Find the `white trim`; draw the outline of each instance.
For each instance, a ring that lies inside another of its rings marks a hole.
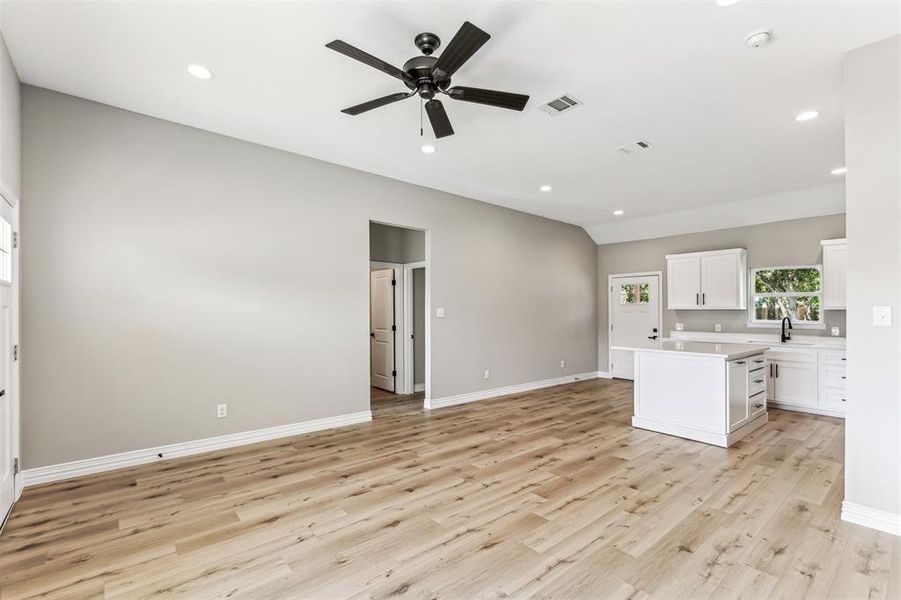
[[[543,388],[597,378],[598,371],[584,373],[525,383],[461,394],[432,400],[427,398],[425,404],[425,409],[434,409],[461,404],[530,391]]]
[[[416,390],[414,382],[415,375],[414,370],[414,342],[409,335],[414,329],[413,274],[413,270],[421,268],[426,269],[425,260],[411,263],[404,263],[403,268],[404,291],[403,316],[404,332],[403,347],[404,361],[403,359],[405,385],[402,393],[409,394],[418,391],[424,391],[424,383],[422,390]]]
[[[13,191],[5,182],[1,177],[0,179],[0,197],[2,197],[10,207],[15,208],[19,203],[19,199]]]
[[[611,300],[613,282],[613,278],[645,277],[657,276],[658,280],[658,339],[663,339],[663,304],[662,300],[664,283],[663,278],[663,270],[659,271],[638,272],[618,274],[608,274],[608,282],[606,290],[607,300],[607,314],[606,333],[608,354],[607,355],[607,365],[602,365],[598,364],[599,372],[608,373],[607,377],[612,379],[612,340],[611,329],[613,304]],[[605,370],[601,371],[602,366]]]
[[[425,391],[425,383],[418,383],[414,384],[414,393],[416,393]]]
[[[821,247],[829,246],[838,245],[846,245],[847,243],[846,238],[840,238],[836,239],[821,240]]]
[[[144,464],[188,456],[317,431],[369,422],[373,419],[369,410],[291,424],[271,427],[209,438],[160,446],[25,470],[22,472],[24,485],[29,486]]]
[[[633,427],[676,436],[682,438],[723,447],[728,447],[764,425],[768,422],[768,414],[764,411],[760,416],[732,432],[727,434],[717,433],[688,426],[646,417],[634,415],[631,422]]]
[[[802,412],[819,415],[845,419],[846,417],[845,413],[841,411],[835,411],[821,408],[816,406],[792,404],[777,402],[769,399],[767,402],[768,407],[773,408],[798,412]]]
[[[842,504],[841,519],[846,521],[895,535],[901,537],[901,514],[893,513],[868,507],[845,500]]]
[[[606,379],[612,379],[612,375],[610,372],[606,371],[598,371],[597,376],[597,378]]]

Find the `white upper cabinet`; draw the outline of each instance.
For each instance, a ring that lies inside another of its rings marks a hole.
[[[731,249],[715,251],[672,255],[667,255],[667,288],[668,310],[745,310],[747,305],[747,254],[745,249]]]
[[[846,255],[847,247],[845,239],[821,240],[823,255],[823,280],[822,284],[823,306],[824,310],[846,310]]]

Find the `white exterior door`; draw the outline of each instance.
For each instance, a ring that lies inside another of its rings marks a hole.
[[[635,276],[611,277],[609,304],[611,320],[610,343],[610,372],[613,377],[627,379],[634,379],[634,352],[615,348],[620,347],[650,347],[655,345],[660,336],[660,321],[659,275]]]
[[[13,280],[15,272],[12,256],[12,228],[9,220],[12,210],[0,197],[0,267],[0,526],[7,515],[15,499],[15,474],[13,463],[17,455],[17,417],[14,411],[14,399],[17,392],[11,353],[13,341],[14,310],[13,301]]]
[[[395,322],[394,289],[395,273],[394,269],[383,269],[370,272],[370,327],[371,386],[390,391],[395,391]]]
[[[700,308],[700,290],[701,286],[700,273],[700,258],[695,257],[673,258],[667,260],[667,276],[668,306],[669,310],[690,309]]]

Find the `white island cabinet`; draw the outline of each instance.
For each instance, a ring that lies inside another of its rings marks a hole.
[[[633,426],[720,446],[728,447],[767,422],[765,348],[750,345],[695,342],[664,341],[652,348],[634,348],[634,407]]]

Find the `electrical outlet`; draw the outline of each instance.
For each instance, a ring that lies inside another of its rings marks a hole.
[[[565,361],[566,360],[561,359],[560,362],[560,367],[561,369],[565,369],[566,366]]]
[[[676,324],[675,322],[675,329],[678,331],[683,331],[684,329],[684,323],[677,322]]]
[[[831,335],[835,337],[841,336],[840,335],[840,328],[835,326],[831,327]]]
[[[446,314],[446,312],[445,308],[437,308],[436,311],[436,317],[439,318],[445,318]]]
[[[484,372],[484,379],[486,380],[490,379],[490,371],[489,369],[485,369]]]
[[[217,418],[226,418],[228,415],[228,408],[227,404],[217,404]]]
[[[716,332],[721,332],[722,330],[722,326],[720,323],[716,323],[714,326],[715,333]]]

